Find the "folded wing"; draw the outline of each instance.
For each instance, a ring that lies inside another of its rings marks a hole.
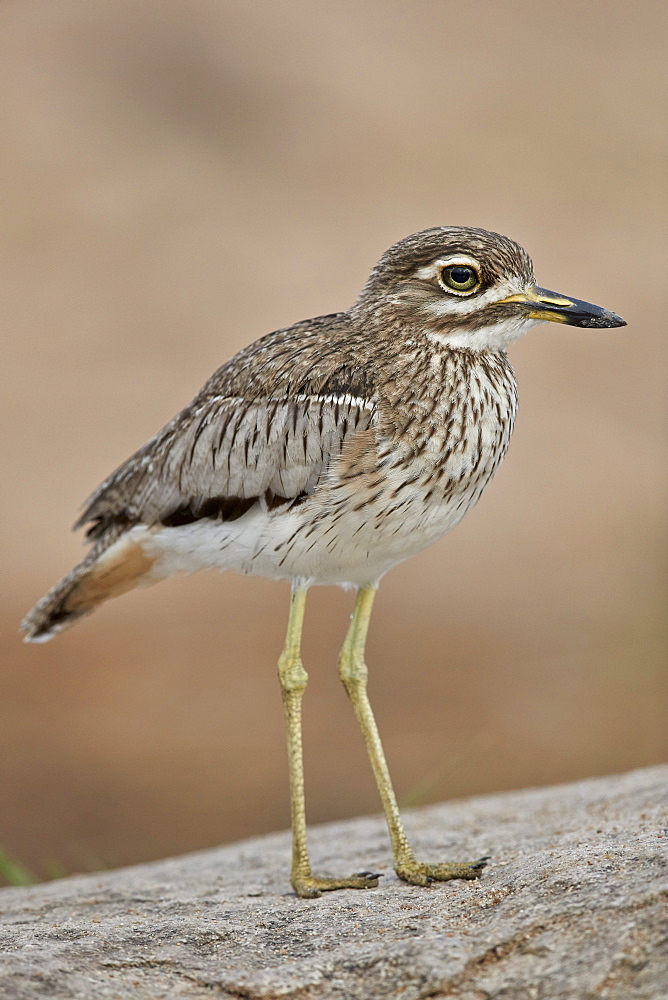
[[[102,484],[88,502],[77,526],[90,522],[88,536],[96,540],[112,529],[139,523],[177,525],[203,517],[234,519],[263,497],[270,506],[297,501],[313,493],[347,440],[370,427],[374,413],[374,401],[349,394],[321,392],[294,398],[247,401],[242,398],[213,396],[193,405],[176,418]]]

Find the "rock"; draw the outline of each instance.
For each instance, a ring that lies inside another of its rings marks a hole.
[[[302,1000],[380,1000],[392,997],[527,1000],[663,1000],[668,994],[668,880],[666,876],[668,833],[668,767],[657,767],[550,788],[491,795],[409,812],[407,824],[420,858],[465,860],[489,853],[494,857],[480,882],[450,882],[424,889],[400,883],[392,871],[384,822],[376,817],[326,825],[311,831],[312,851],[318,873],[337,874],[369,869],[386,872],[378,890],[333,892],[314,900],[299,900],[288,890],[289,834],[281,833],[182,857],[103,874],[72,877],[43,885],[1,891],[0,996],[5,1000],[46,998],[92,1000],[182,1000],[298,998]]]

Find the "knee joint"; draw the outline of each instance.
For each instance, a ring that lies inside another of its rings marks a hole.
[[[351,685],[365,685],[367,681],[368,671],[364,658],[355,656],[343,651],[339,657],[338,664],[338,673],[341,680],[346,686]]]
[[[281,686],[283,690],[293,692],[303,692],[307,686],[308,676],[302,664],[301,660],[297,657],[285,656],[281,656],[278,663],[278,669]]]

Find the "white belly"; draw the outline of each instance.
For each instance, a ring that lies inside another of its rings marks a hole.
[[[305,504],[286,512],[270,512],[257,505],[242,517],[230,522],[205,519],[179,527],[135,527],[116,544],[138,541],[153,564],[147,583],[178,573],[209,569],[229,570],[276,579],[299,579],[312,584],[348,584],[357,586],[376,583],[389,569],[430,545],[458,522],[477,498],[476,491],[469,491],[466,497],[458,494],[455,502],[436,505],[408,504],[389,514],[378,505],[355,512],[349,510],[321,510],[314,520],[311,507]]]

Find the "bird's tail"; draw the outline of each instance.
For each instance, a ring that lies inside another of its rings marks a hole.
[[[132,532],[127,532],[110,544],[108,540],[98,543],[85,559],[51,589],[26,616],[19,627],[27,642],[46,642],[56,634],[71,626],[80,618],[90,613],[100,604],[110,598],[126,592],[138,585],[154,582],[155,578],[151,578],[151,571],[154,561],[144,550],[140,540],[135,539]]]

